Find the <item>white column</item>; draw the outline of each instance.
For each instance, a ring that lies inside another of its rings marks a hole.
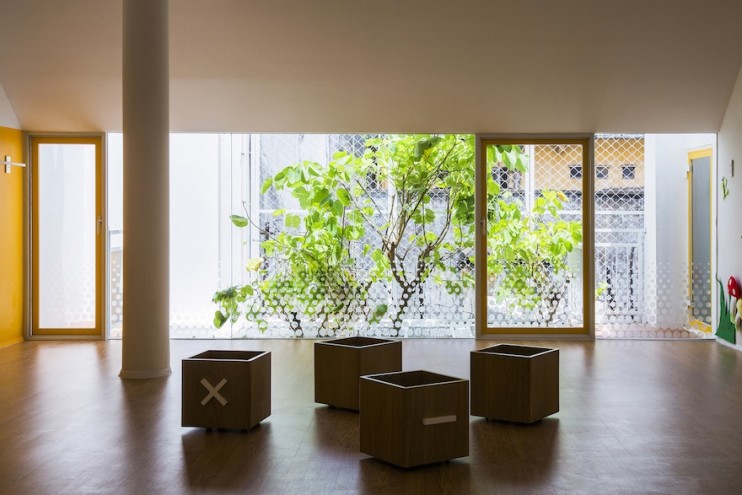
[[[168,0],[123,0],[123,125],[124,155],[123,178],[123,216],[124,238],[123,261],[123,325],[122,378],[151,378],[170,374],[169,327],[169,62],[168,51]]]

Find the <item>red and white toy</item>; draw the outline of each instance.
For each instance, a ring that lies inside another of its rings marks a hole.
[[[739,328],[742,323],[742,291],[738,282],[734,276],[730,276],[727,285],[728,292],[730,297],[730,318],[732,323]],[[736,299],[736,303],[733,304],[731,298]]]

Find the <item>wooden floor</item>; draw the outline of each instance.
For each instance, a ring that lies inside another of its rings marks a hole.
[[[313,495],[336,493],[589,493],[742,494],[742,352],[708,341],[642,341],[544,342],[536,344],[561,348],[561,412],[532,426],[495,423],[471,417],[469,457],[405,471],[359,453],[358,414],[313,404],[312,341],[172,341],[172,377],[142,381],[119,380],[122,342],[31,342],[0,349],[0,494],[104,493],[147,494],[172,493],[299,493]],[[205,349],[271,350],[273,363],[273,414],[250,432],[213,432],[180,426],[181,384],[180,360]],[[467,378],[470,350],[491,345],[492,341],[456,340],[410,340],[404,342],[404,369],[424,369]]]

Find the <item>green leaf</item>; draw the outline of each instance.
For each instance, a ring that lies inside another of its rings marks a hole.
[[[415,145],[413,153],[414,158],[418,159],[423,157],[427,151],[436,146],[440,142],[441,138],[439,137],[433,137],[431,138],[425,138],[418,141]]]
[[[286,172],[284,171],[280,171],[273,177],[273,181],[277,189],[282,189],[285,184],[286,180]]]
[[[289,184],[293,184],[297,182],[301,179],[301,172],[295,168],[292,167],[287,170],[287,176],[288,182]]]
[[[229,318],[220,311],[218,309],[215,313],[214,320],[213,318],[213,323],[216,328],[221,328],[228,319]]]
[[[385,304],[377,305],[373,312],[370,316],[369,323],[379,323],[388,310],[388,306]]]
[[[308,209],[311,201],[310,197],[310,193],[303,187],[298,187],[292,191],[292,195],[299,200],[300,207],[303,209]]]
[[[341,201],[333,201],[331,206],[331,210],[336,217],[341,217],[345,208],[345,207]]]
[[[313,203],[320,206],[326,203],[330,198],[330,192],[327,188],[322,188],[316,191],[313,199]]]
[[[265,250],[265,254],[268,256],[273,256],[274,253],[276,249],[276,242],[273,240],[267,240],[262,243],[261,242],[261,247]]]
[[[238,227],[243,228],[247,226],[249,222],[249,220],[245,217],[238,215],[231,215],[230,218],[233,224]]]
[[[384,254],[381,250],[381,249],[376,248],[371,254],[372,259],[376,262],[379,263],[383,262],[386,258]]]
[[[247,262],[246,266],[246,270],[249,271],[257,271],[260,267],[262,265],[263,259],[259,257],[257,258],[252,258]]]
[[[288,228],[299,228],[301,224],[301,218],[299,215],[290,213],[285,216],[285,226]]]
[[[500,186],[495,182],[491,180],[487,181],[487,192],[489,195],[496,196],[500,194]]]
[[[318,164],[317,164],[313,162],[309,162],[307,166],[307,170],[310,176],[315,177],[319,176],[319,171],[317,170]]]
[[[337,190],[337,194],[338,198],[343,205],[348,206],[351,204],[351,197],[347,190],[343,188]]]
[[[264,182],[261,188],[261,195],[266,193],[273,183],[273,178],[269,176]]]

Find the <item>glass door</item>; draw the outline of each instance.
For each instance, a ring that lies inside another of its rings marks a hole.
[[[477,326],[479,334],[537,334],[541,335],[590,334],[594,301],[592,295],[592,230],[587,227],[592,224],[590,166],[589,155],[590,139],[528,139],[520,140],[480,138],[478,177],[478,203],[479,233],[477,237]]]
[[[689,171],[689,251],[689,301],[688,308],[691,327],[707,332],[711,332],[712,283],[711,258],[711,235],[712,216],[711,199],[712,181],[711,177],[712,149],[706,149],[688,153]]]
[[[101,185],[102,181],[102,137],[41,137],[33,136],[31,140],[32,166],[32,335],[103,335],[101,295],[102,281],[101,261],[103,232]]]

